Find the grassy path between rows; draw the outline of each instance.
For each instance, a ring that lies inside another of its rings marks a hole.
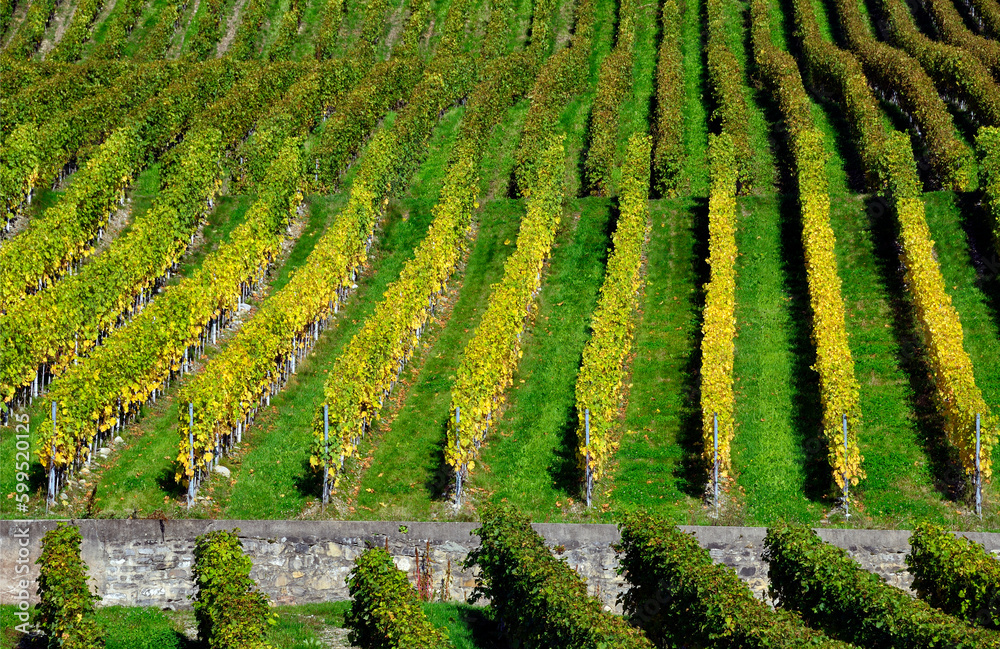
[[[476,217],[477,231],[465,265],[454,277],[448,302],[434,324],[427,329],[422,347],[409,362],[391,399],[395,401],[395,410],[380,422],[376,434],[367,439],[361,449],[362,461],[352,468],[355,475],[344,484],[350,498],[338,515],[357,519],[419,518],[432,519],[445,513],[445,504],[441,498],[451,478],[443,469],[443,446],[453,384],[463,350],[479,323],[494,283],[501,279],[505,260],[513,250],[524,209],[523,201],[505,198],[495,198],[486,203]],[[495,132],[487,150],[492,153],[483,161],[484,191],[487,195],[506,192],[513,165],[513,153],[527,110],[527,100],[508,112],[506,119]]]
[[[693,523],[699,513],[699,476],[692,476],[690,454],[696,441],[699,413],[697,381],[702,300],[701,287],[707,277],[707,152],[708,110],[702,98],[708,88],[703,48],[702,1],[693,0],[685,4],[681,27],[685,94],[684,119],[685,163],[681,179],[681,198],[651,201],[651,228],[646,253],[646,285],[643,292],[633,346],[632,373],[621,441],[610,478],[598,486],[597,503],[616,508],[646,506],[677,520]]]
[[[536,521],[558,520],[579,494],[575,449],[576,442],[575,385],[583,348],[589,336],[588,322],[595,305],[603,280],[611,227],[615,224],[608,199],[586,198],[570,202],[557,238],[535,310],[523,336],[523,357],[508,395],[508,406],[491,431],[468,488],[475,498],[505,498],[516,503]]]
[[[507,405],[497,418],[482,450],[481,461],[471,475],[467,487],[471,500],[506,498],[516,503],[535,521],[559,520],[579,491],[575,454],[575,384],[584,344],[589,336],[589,323],[603,278],[610,238],[615,222],[608,199],[585,198],[568,201],[532,313],[523,333],[522,358],[507,396]],[[588,90],[567,103],[560,121],[560,131],[566,133],[567,176],[566,197],[579,196],[583,189],[581,166],[588,137],[589,117],[601,61],[611,50],[617,7],[613,1],[599,0],[595,8],[597,18],[590,62]]]
[[[444,470],[442,443],[450,400],[450,391],[465,345],[474,333],[492,291],[491,284],[501,278],[503,261],[514,249],[524,201],[494,200],[481,213],[479,234],[471,252],[452,314],[428,355],[425,367],[412,374],[422,361],[415,357],[404,375],[404,383],[414,382],[396,420],[390,425],[383,441],[364,468],[364,477],[353,493],[360,511],[350,511],[352,517],[434,516],[444,511],[441,495],[452,477]],[[562,412],[545,420],[543,433],[534,426],[524,437],[542,435],[544,451],[531,452],[531,464],[551,463],[551,454],[565,453],[567,440],[550,429],[564,427],[568,413],[566,387],[572,404],[573,383],[579,364],[579,350],[567,349],[564,338],[555,353],[563,360],[558,373],[548,368],[560,387],[532,379],[527,387],[540,390],[522,415],[513,396],[496,430],[506,430],[509,425],[521,431],[525,415],[533,419],[538,402]],[[544,305],[550,292],[563,290],[549,285],[579,280],[580,268],[588,268],[594,296],[603,276],[603,260],[608,234],[602,230],[599,245],[569,241],[565,221],[556,246],[572,246],[577,256],[573,271],[565,275],[556,270],[564,250],[556,248],[538,302]],[[572,100],[562,114],[561,125],[567,136],[567,196],[576,195],[580,186],[578,161],[586,139],[586,126],[592,92]],[[484,448],[483,460],[469,482],[469,493],[481,495],[494,492],[491,464],[508,462],[512,449],[505,449],[495,456],[489,446],[499,437],[492,433]],[[543,306],[536,312],[536,325],[546,317],[555,319],[552,330],[565,326],[575,327],[585,336],[585,323],[593,306],[593,298],[583,311]],[[592,77],[596,75],[599,60],[609,51],[613,3],[606,1],[598,5],[598,15],[607,17],[591,60]],[[526,368],[536,350],[532,334],[526,334],[521,368],[515,382],[532,375]],[[509,178],[513,149],[501,156],[498,168]],[[494,137],[506,135],[509,142],[516,143],[520,122],[515,130],[501,129]],[[533,517],[541,515],[524,503]],[[486,161],[484,171],[497,163]],[[539,474],[530,478],[548,482]],[[495,196],[498,187],[487,192]],[[581,349],[585,337],[576,345]],[[563,495],[553,495],[552,502]]]
[[[316,347],[300,366],[297,373],[250,429],[243,452],[232,458],[232,483],[228,488],[223,480],[214,481],[216,503],[221,501],[226,518],[292,518],[307,507],[316,495],[313,473],[308,465],[308,450],[312,440],[312,422],[315,409],[321,402],[326,376],[343,348],[363,325],[387,286],[397,278],[402,267],[426,232],[431,220],[430,210],[441,189],[444,168],[464,108],[449,111],[435,130],[430,145],[431,153],[414,176],[409,193],[391,205],[368,269],[358,283],[359,287],[340,313],[335,324],[321,335]]]
[[[815,408],[818,403],[813,377],[808,375],[809,335],[807,313],[808,303],[795,197],[773,193],[795,191],[790,187],[779,187],[772,128],[777,116],[765,112],[771,98],[751,84],[754,64],[748,34],[746,2],[731,2],[726,6],[730,15],[728,41],[747,79],[744,88],[749,113],[751,148],[754,152],[754,195],[738,200],[737,244],[739,251],[736,267],[736,351],[734,367],[736,402],[736,429],[731,455],[737,484],[729,513],[735,522],[759,523],[780,516],[799,520],[807,518],[813,509],[808,500],[804,447],[809,436],[815,436]]]

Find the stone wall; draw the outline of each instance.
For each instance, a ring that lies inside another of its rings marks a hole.
[[[190,607],[194,538],[210,530],[239,528],[245,550],[254,561],[252,576],[276,603],[285,604],[348,599],[346,579],[355,557],[369,545],[388,546],[398,567],[413,574],[416,553],[429,556],[434,590],[455,600],[466,601],[475,585],[475,575],[461,567],[468,552],[479,543],[471,533],[476,523],[172,520],[75,520],[83,535],[82,554],[104,605],[154,606],[161,608]],[[612,545],[619,537],[613,525],[535,524],[555,552],[587,579],[589,590],[613,610],[622,585]],[[905,565],[909,531],[823,529],[818,531],[823,539],[847,550],[864,567],[885,577],[889,583],[907,589],[911,580]],[[14,603],[24,594],[21,580],[27,580],[29,598],[33,603],[41,536],[57,521],[4,521],[0,545],[0,591],[3,603]],[[766,597],[767,567],[761,557],[765,528],[681,527],[695,536],[716,561],[731,566],[759,597]],[[992,552],[1000,555],[1000,534],[971,534],[965,535],[985,545]]]

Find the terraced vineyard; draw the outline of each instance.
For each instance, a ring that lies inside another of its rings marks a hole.
[[[908,528],[925,519],[956,529],[1000,530],[998,497],[990,482],[1000,394],[1000,10],[996,0],[660,0],[281,0],[152,1],[6,0],[0,4],[0,195],[6,213],[0,247],[0,489],[3,517],[181,517],[468,520],[490,501],[512,501],[534,521],[613,522],[620,511],[643,507],[674,523],[769,524],[781,519],[816,525]]]

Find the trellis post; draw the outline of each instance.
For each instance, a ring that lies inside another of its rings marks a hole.
[[[328,404],[324,404],[323,408],[324,428],[324,442],[325,446],[324,463],[323,496],[322,501],[324,508],[329,500],[329,488],[328,484],[329,472],[329,429]]]
[[[982,482],[981,459],[981,415],[977,412],[975,423],[976,446],[975,447],[975,504],[977,517],[982,518]]]
[[[717,413],[713,413],[713,447],[714,451],[713,474],[713,488],[714,502],[716,509],[716,516],[718,516],[720,503],[719,502],[719,457],[718,434],[718,418]]]
[[[461,502],[462,480],[462,467],[460,464],[456,469],[456,497],[455,501],[456,509],[460,506]],[[460,412],[460,407],[456,405],[455,412],[455,424],[456,450],[460,455],[460,438],[459,434]]]
[[[589,447],[590,439],[590,417],[589,408],[585,408],[585,434],[586,464],[585,476],[586,484],[586,499],[588,509],[591,505],[592,499],[592,472],[590,462],[590,451]]]
[[[849,507],[849,480],[847,471],[848,449],[848,437],[847,418],[846,413],[842,413],[842,419],[844,454],[844,486],[843,499],[845,518],[850,518]]]
[[[189,510],[192,506],[194,501],[196,486],[194,459],[193,436],[193,402],[189,402],[189,461],[192,472],[189,482],[187,501],[187,506]]]
[[[53,434],[50,458],[49,481],[49,485],[46,503],[46,513],[48,513],[50,503],[54,505],[56,485],[55,484],[55,461],[57,410],[57,404],[54,400],[52,403],[51,415],[53,427]]]

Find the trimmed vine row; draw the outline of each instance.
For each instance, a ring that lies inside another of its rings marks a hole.
[[[622,170],[617,227],[612,237],[613,245],[599,299],[590,323],[592,333],[583,350],[581,368],[576,380],[577,440],[577,459],[583,470],[588,505],[590,504],[592,483],[602,477],[618,445],[620,434],[618,428],[626,361],[631,352],[636,311],[642,282],[640,273],[649,218],[648,199],[650,175],[651,142],[649,136],[637,134],[630,137]]]
[[[809,101],[794,58],[773,45],[768,0],[751,0],[752,41],[757,67],[776,101],[786,125],[798,190],[800,211],[803,227],[802,237],[812,312],[812,338],[816,348],[816,361],[813,367],[819,376],[821,402],[823,411],[822,426],[830,465],[836,485],[849,497],[848,487],[864,478],[858,433],[862,425],[859,401],[859,388],[845,323],[845,311],[835,252],[835,236],[830,224],[830,198],[825,166],[827,158],[823,134],[816,129]]]

